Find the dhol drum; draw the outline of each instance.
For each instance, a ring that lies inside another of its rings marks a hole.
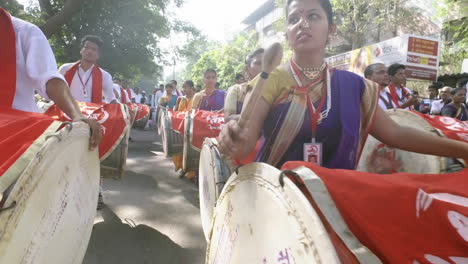
[[[316,212],[298,187],[287,177],[282,177],[281,171],[269,165],[262,163],[251,163],[238,169],[238,172],[231,175],[218,200],[214,211],[212,227],[209,237],[206,258],[206,263],[310,263],[325,263],[329,264],[340,263],[338,257],[325,228]]]
[[[464,167],[463,162],[452,158],[447,158],[410,152],[399,149],[392,148],[382,143],[373,137],[369,135],[361,155],[357,170],[362,171],[381,174],[388,174],[402,172],[421,174],[436,174],[450,172],[454,172],[460,170]],[[396,110],[390,110],[386,112],[397,124],[414,128],[423,131],[431,133],[438,136],[444,135],[434,128],[426,121],[415,113],[404,110],[398,109]]]
[[[161,139],[162,139],[163,150],[167,157],[171,157],[175,154],[180,154],[183,150],[183,139],[182,135],[178,132],[172,129],[171,112],[166,110],[161,117],[162,129]]]
[[[194,148],[192,144],[193,130],[193,111],[185,115],[184,125],[185,135],[184,133],[183,154],[182,165],[183,171],[187,172],[192,171],[197,171],[199,167],[200,153],[199,149]]]
[[[123,178],[126,165],[126,161],[128,153],[129,132],[124,134],[124,135],[117,146],[115,148],[110,154],[109,156],[104,158],[101,163],[100,170],[102,178],[112,178],[120,180]]]
[[[217,146],[217,140],[213,138],[206,138],[200,155],[199,176],[199,187],[200,209],[201,218],[203,230],[207,241],[209,240],[209,233],[212,222],[213,211],[217,200],[220,195],[223,188],[231,174],[231,169],[227,162],[222,158]]]
[[[90,152],[88,148],[89,136],[89,127],[83,123],[72,123],[47,139],[44,144],[26,168],[22,171],[14,184],[10,187],[10,191],[0,212],[0,263],[29,263],[34,264],[49,263],[81,263],[85,254],[90,237],[96,212],[99,187],[99,159],[97,150]]]
[[[147,105],[139,104],[139,111],[147,112],[147,114],[143,116],[144,117],[138,119],[139,115],[138,113],[133,124],[133,128],[143,129],[145,128],[149,118],[149,108]]]

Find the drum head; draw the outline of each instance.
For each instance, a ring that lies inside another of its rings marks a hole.
[[[217,141],[213,138],[206,138],[200,155],[199,176],[199,187],[200,207],[200,211],[203,230],[207,241],[209,240],[209,232],[211,227],[214,207],[221,192],[231,173],[229,167],[222,158],[217,148]]]
[[[323,263],[331,264],[339,262],[337,256],[325,229],[317,214],[306,198],[301,192],[288,178],[284,177],[284,188],[279,183],[280,171],[273,167],[262,163],[252,163],[240,168],[238,174],[232,174],[222,192],[216,205],[207,253],[206,263]]]
[[[21,174],[7,199],[5,206],[12,206],[11,208],[0,212],[0,263],[81,263],[85,254],[92,230],[96,209],[99,187],[99,159],[97,150],[92,152],[88,151],[89,127],[83,123],[73,123],[73,127],[70,132],[66,127],[49,138],[41,149],[25,170]]]
[[[436,174],[444,172],[446,167],[446,163],[445,158],[430,155],[426,155],[392,148],[383,144],[373,137],[369,135],[361,155],[357,170],[374,173],[387,174],[401,172],[423,174]],[[405,110],[398,109],[396,110],[390,110],[386,111],[390,118],[400,125],[409,127],[441,136],[441,134],[422,118],[416,114]]]

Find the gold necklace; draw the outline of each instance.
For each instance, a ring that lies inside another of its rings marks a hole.
[[[312,80],[316,78],[320,75],[325,68],[326,66],[325,62],[324,61],[320,67],[303,67],[305,68],[300,67],[294,60],[294,62],[303,75],[310,80]]]

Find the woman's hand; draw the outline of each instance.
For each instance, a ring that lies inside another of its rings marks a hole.
[[[221,153],[227,156],[235,158],[241,158],[248,154],[253,148],[249,147],[249,131],[247,127],[243,128],[239,126],[237,121],[231,120],[224,126],[219,135],[218,140],[218,147]]]

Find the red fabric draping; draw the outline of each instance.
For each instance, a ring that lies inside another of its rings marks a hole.
[[[2,41],[2,46],[0,49],[0,61],[3,63],[0,63],[0,106],[12,107],[13,102],[16,90],[16,46],[15,33],[13,28],[10,14],[4,10],[5,9],[0,8],[0,38]]]
[[[95,64],[92,70],[92,103],[102,103],[102,73],[97,64]],[[65,74],[65,78],[69,86],[71,86],[72,81],[79,66],[81,62],[79,61],[73,65]]]
[[[95,118],[103,126],[103,135],[102,140],[99,146],[99,155],[100,159],[107,156],[112,151],[114,146],[119,143],[119,139],[121,139],[126,131],[127,124],[125,119],[125,115],[122,110],[122,106],[119,104],[99,104],[79,102],[79,105],[82,113],[87,117]],[[70,121],[70,117],[66,116],[54,103],[44,114],[61,121]]]
[[[200,110],[196,110],[193,121],[193,136],[192,145],[200,150],[202,148],[203,142],[206,137],[211,138],[217,138],[224,124],[224,113],[215,113],[208,111]]]
[[[169,110],[171,113],[171,121],[172,129],[179,132],[182,135],[186,134],[185,133],[185,117],[188,112],[184,111],[184,112]]]
[[[138,106],[138,110],[136,114],[135,120],[137,121],[144,118],[149,115],[150,111],[149,107],[147,105],[143,104],[137,104]]]

